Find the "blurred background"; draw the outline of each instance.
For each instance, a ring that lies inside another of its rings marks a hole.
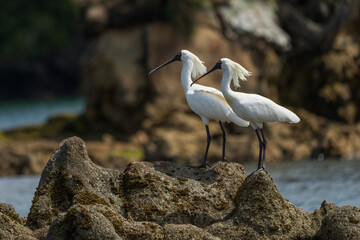
[[[201,119],[188,108],[180,82],[181,62],[174,63],[148,77],[149,71],[172,57],[182,49],[188,49],[204,61],[209,70],[221,57],[227,57],[241,64],[254,74],[242,86],[241,91],[261,94],[294,111],[302,119],[299,124],[265,124],[265,132],[268,141],[267,158],[269,169],[281,193],[297,206],[309,211],[319,207],[323,199],[339,205],[350,204],[360,206],[360,190],[356,187],[359,181],[360,153],[360,0],[267,0],[97,0],[29,1],[14,0],[1,3],[0,14],[0,175],[0,202],[10,202],[23,217],[27,214],[41,171],[61,140],[69,136],[77,135],[86,141],[91,159],[101,166],[122,169],[131,161],[175,161],[192,165],[200,164],[205,149],[206,133]],[[251,128],[241,128],[228,123],[227,159],[245,164],[248,173],[255,169],[258,147],[256,136]],[[210,131],[213,138],[209,152],[210,163],[221,159],[221,130],[216,122],[210,122]],[[220,89],[221,71],[210,75],[202,84]]]

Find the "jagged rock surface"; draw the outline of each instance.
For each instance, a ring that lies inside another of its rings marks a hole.
[[[17,239],[24,239],[35,240],[35,234],[28,228],[24,226],[25,219],[19,216],[16,212],[14,208],[9,204],[4,203],[0,203],[0,239],[14,240]]]
[[[319,227],[319,223],[316,218],[316,215],[306,212],[301,209],[296,207],[282,197],[273,183],[271,176],[262,171],[254,174],[246,180],[239,189],[235,199],[236,207],[234,213],[228,220],[214,224],[208,227],[208,230],[215,235],[220,236],[224,239],[228,236],[232,239],[310,239],[316,232]]]
[[[9,204],[0,204],[0,239],[156,239],[318,239],[360,239],[360,209],[352,206],[339,207],[324,202],[319,210],[310,213],[296,207],[282,197],[273,182],[271,176],[264,172],[260,171],[245,179],[244,167],[236,163],[218,163],[207,169],[200,169],[169,162],[150,162],[130,163],[124,172],[99,167],[89,159],[84,142],[76,136],[63,141],[53,154],[43,172],[27,219],[19,217]]]

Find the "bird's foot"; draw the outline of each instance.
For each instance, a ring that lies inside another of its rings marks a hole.
[[[267,170],[265,168],[261,167],[262,168],[259,168],[246,177],[245,180],[249,178],[256,173],[262,171],[264,171],[268,174]]]
[[[268,174],[267,170],[263,167],[257,170],[260,171],[264,171]]]
[[[230,161],[225,158],[221,158],[223,159],[220,161],[230,163]]]
[[[205,162],[204,162],[199,166],[196,168],[202,168],[211,167],[211,165],[209,163]]]

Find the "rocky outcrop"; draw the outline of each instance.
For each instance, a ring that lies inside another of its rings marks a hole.
[[[145,70],[140,63],[144,62],[143,39],[144,32],[140,29],[128,29],[121,31],[109,31],[100,36],[98,40],[89,46],[83,57],[82,64],[82,74],[84,79],[88,79],[83,85],[82,89],[88,95],[94,96],[89,99],[85,116],[88,119],[99,119],[91,123],[104,123],[104,116],[106,116],[108,122],[114,123],[116,128],[120,129],[125,133],[134,132],[134,128],[138,127],[144,117],[144,113],[141,109],[148,94],[146,90],[147,83]],[[100,126],[95,125],[91,128],[104,128],[104,125]],[[96,89],[96,94],[94,95],[94,89]],[[121,127],[118,123],[122,122]]]
[[[360,239],[360,209],[352,206],[340,207],[324,202],[320,208],[312,213],[306,212],[294,206],[280,195],[270,175],[262,171],[256,172],[247,179],[243,167],[236,163],[219,163],[208,169],[200,169],[169,162],[142,162],[129,164],[124,172],[100,167],[94,164],[88,156],[85,144],[81,139],[74,137],[63,141],[52,155],[43,172],[27,219],[20,218],[11,206],[6,204],[0,204],[0,237],[6,239],[170,239],[303,239]]]
[[[246,235],[245,239],[309,239],[317,232],[319,225],[315,215],[304,211],[294,206],[280,195],[270,176],[264,172],[257,172],[245,181],[239,189],[235,199],[236,207],[230,218],[225,221],[214,224],[208,227],[208,231],[219,236],[224,240],[227,236],[232,239],[243,239]]]

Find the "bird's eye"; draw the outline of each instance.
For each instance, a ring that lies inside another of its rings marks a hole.
[[[218,61],[218,64],[221,64],[221,61]]]
[[[180,56],[182,54],[178,53],[177,55]]]

